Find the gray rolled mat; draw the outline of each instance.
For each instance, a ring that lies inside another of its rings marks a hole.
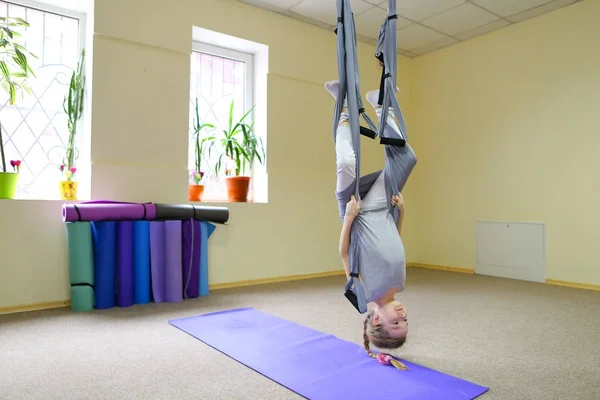
[[[178,205],[174,204],[160,204],[156,204],[156,220],[180,220],[193,219],[211,222],[218,224],[225,224],[229,218],[229,211],[227,207],[205,206],[200,206],[188,204],[182,204]]]

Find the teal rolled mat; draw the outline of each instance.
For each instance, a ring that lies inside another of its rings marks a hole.
[[[71,289],[71,311],[80,312],[90,311],[94,309],[94,264],[92,234],[90,222],[67,222],[66,225],[69,270]]]

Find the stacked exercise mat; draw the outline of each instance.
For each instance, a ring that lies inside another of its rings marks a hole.
[[[176,302],[208,295],[208,240],[218,224],[225,224],[229,218],[229,210],[224,207],[146,203],[133,203],[98,201],[74,204],[64,204],[62,214],[66,227],[71,295],[71,310],[76,311],[87,311],[155,302]]]

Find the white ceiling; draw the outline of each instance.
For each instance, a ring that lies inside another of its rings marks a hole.
[[[555,10],[582,0],[397,0],[397,37],[398,53],[411,58],[440,49]],[[337,0],[238,0],[238,1],[276,12],[333,31],[337,20]],[[354,14],[358,39],[372,44],[376,43],[380,27],[387,15],[388,0],[350,0],[352,10]]]

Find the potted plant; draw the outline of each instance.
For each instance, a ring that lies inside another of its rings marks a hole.
[[[233,122],[234,116],[234,101],[232,101],[230,106],[228,124],[227,130],[223,130],[223,134],[219,141],[219,143],[224,150],[217,161],[215,171],[218,175],[223,162],[223,157],[226,157],[225,161],[231,161],[232,167],[227,166],[225,171],[226,177],[226,183],[229,201],[236,202],[246,202],[248,195],[250,177],[245,175],[247,167],[250,167],[255,158],[262,163],[264,159],[264,147],[261,139],[256,137],[253,132],[253,123],[249,124],[243,122],[253,110],[253,106],[234,126]]]
[[[63,178],[59,183],[60,196],[62,200],[77,200],[78,183],[76,180],[76,161],[79,155],[79,150],[75,145],[75,138],[77,131],[78,123],[82,116],[83,110],[86,78],[83,69],[85,57],[85,51],[83,48],[76,68],[72,73],[70,82],[68,92],[63,101],[63,108],[68,117],[68,129],[69,135],[62,163],[60,169]]]
[[[31,90],[27,84],[25,79],[31,76],[35,77],[35,74],[28,62],[28,55],[35,58],[38,58],[30,52],[19,43],[17,39],[22,35],[14,29],[17,27],[29,27],[29,23],[21,18],[7,17],[0,17],[0,86],[6,91],[9,96],[9,101],[10,105],[15,105],[17,98],[17,92],[21,90],[31,93]],[[0,156],[2,168],[0,172],[0,198],[7,199],[15,198],[21,162],[20,160],[11,160],[10,163],[14,171],[7,171],[4,143],[1,123],[0,126]]]
[[[195,165],[191,175],[194,182],[194,184],[190,183],[188,189],[188,197],[190,201],[202,201],[202,196],[204,192],[204,185],[201,183],[205,173],[202,170],[202,159],[205,153],[205,146],[209,144],[209,153],[215,138],[214,136],[204,136],[202,131],[206,128],[214,129],[214,125],[207,123],[201,123],[200,121],[198,103],[198,97],[195,100],[195,118],[193,121],[193,132],[195,156],[194,157]]]

